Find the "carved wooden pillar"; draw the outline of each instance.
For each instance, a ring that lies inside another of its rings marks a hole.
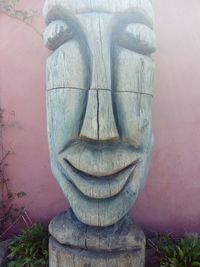
[[[50,240],[50,267],[94,267],[130,266],[144,267],[145,238],[141,229],[133,224],[127,214],[134,203],[145,182],[150,158],[152,143],[152,130],[151,107],[153,91],[154,63],[150,55],[155,51],[155,36],[152,29],[153,21],[153,10],[151,0],[46,0],[44,8],[44,14],[47,26],[44,35],[45,45],[54,52],[47,59],[47,111],[48,133],[52,171],[70,205],[70,210],[55,217],[50,224],[49,229],[52,236]]]

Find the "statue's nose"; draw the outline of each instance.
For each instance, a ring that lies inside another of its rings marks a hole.
[[[88,34],[87,39],[90,51],[90,88],[89,88],[87,105],[84,118],[83,123],[80,134],[80,137],[95,140],[103,140],[118,139],[119,137],[114,115],[113,110],[113,104],[111,86],[111,59],[110,44],[109,35],[103,27],[99,21],[98,23],[99,27],[92,34]]]
[[[90,90],[89,92],[87,106],[83,123],[80,134],[80,137],[85,139],[98,140],[108,140],[115,139],[115,140],[119,138],[118,130],[117,129],[113,112],[111,95],[111,91],[101,90],[96,89],[94,90]]]

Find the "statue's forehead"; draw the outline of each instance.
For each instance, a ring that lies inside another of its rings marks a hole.
[[[49,12],[56,8],[62,8],[69,12],[72,12],[73,14],[86,13],[93,12],[97,12],[116,13],[127,12],[138,9],[142,10],[146,13],[149,18],[153,18],[153,10],[151,0],[47,0],[45,1],[44,10],[44,15],[47,16]]]

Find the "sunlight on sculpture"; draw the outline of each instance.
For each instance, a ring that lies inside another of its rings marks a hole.
[[[151,1],[145,0],[45,0],[44,13],[47,25],[44,35],[45,46],[54,51],[47,60],[47,111],[48,133],[52,171],[69,203],[72,210],[65,214],[60,215],[50,223],[50,232],[58,242],[66,244],[66,240],[61,241],[63,236],[70,237],[66,234],[66,224],[72,231],[77,223],[81,225],[78,230],[85,225],[99,229],[103,237],[103,229],[117,229],[131,208],[144,184],[147,174],[152,145],[152,120],[151,107],[153,94],[154,64],[151,55],[155,50],[155,36],[152,29],[153,21],[153,11]],[[59,223],[59,220],[65,225],[63,229]],[[69,266],[85,266],[83,265],[65,265]],[[141,262],[140,265],[129,265],[132,266],[143,266]],[[125,251],[127,244],[123,244]],[[58,237],[60,231],[62,237]],[[74,220],[74,225],[70,222]]]

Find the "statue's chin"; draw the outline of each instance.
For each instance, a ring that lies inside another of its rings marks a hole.
[[[65,194],[69,201],[70,205],[76,216],[80,221],[88,225],[95,226],[103,227],[111,225],[117,222],[126,215],[135,201],[137,197],[139,189],[137,181],[134,183],[134,174],[133,172],[126,184],[120,192],[116,195],[112,197],[103,199],[97,199],[88,197],[82,193],[80,191],[72,182],[67,179],[63,177],[65,180],[66,187],[65,188]]]
[[[148,169],[148,158],[144,154],[138,163],[120,171],[120,176],[110,180],[110,187],[104,186],[100,183],[96,182],[90,177],[91,181],[87,181],[86,177],[82,177],[84,185],[83,188],[80,182],[81,177],[77,177],[73,176],[75,172],[77,176],[81,174],[73,169],[68,168],[68,166],[64,169],[58,161],[52,160],[51,165],[54,176],[58,182],[66,198],[68,199],[70,206],[78,219],[83,223],[93,226],[104,227],[112,225],[122,219],[129,211],[136,200],[139,193],[144,183],[146,174],[146,169]],[[125,182],[122,188],[119,181]],[[88,186],[88,191],[85,190]],[[107,191],[109,187],[110,191]],[[112,192],[118,192],[115,194]]]

